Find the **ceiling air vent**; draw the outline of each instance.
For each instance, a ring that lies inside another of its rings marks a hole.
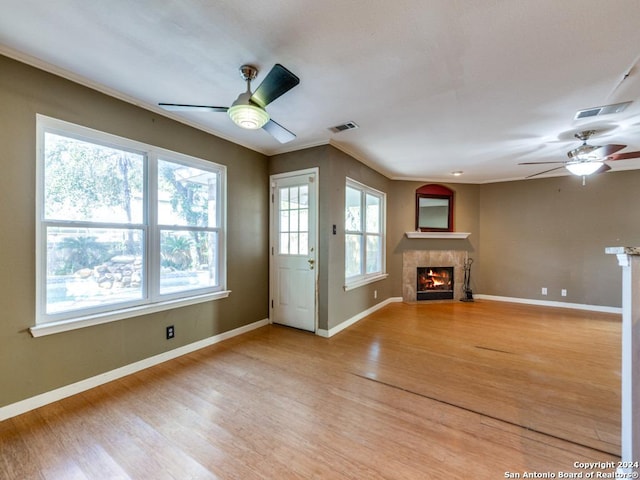
[[[335,133],[341,132],[347,130],[359,128],[359,127],[355,122],[351,121],[350,121],[343,124],[335,126],[329,128],[329,130]]]
[[[596,107],[578,111],[574,118],[576,120],[586,118],[615,113],[619,113],[625,110],[625,109],[633,102],[630,101],[621,103]]]

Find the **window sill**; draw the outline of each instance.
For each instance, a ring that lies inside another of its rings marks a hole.
[[[388,273],[379,274],[374,276],[364,278],[357,281],[351,282],[343,287],[345,292],[364,286],[368,284],[376,282],[388,278]]]
[[[210,301],[228,297],[231,291],[227,290],[193,297],[166,301],[153,304],[133,307],[116,311],[54,322],[43,323],[30,328],[30,332],[33,337],[39,337],[106,323],[176,308]]]

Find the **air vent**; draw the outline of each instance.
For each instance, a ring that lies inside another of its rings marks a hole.
[[[592,117],[609,114],[619,113],[625,110],[632,102],[630,101],[621,103],[596,107],[578,111],[574,118],[575,120]]]
[[[335,133],[341,132],[347,130],[359,128],[359,127],[355,122],[351,121],[350,121],[343,124],[335,126],[329,128],[329,130]]]
[[[575,119],[580,119],[589,117],[596,116],[601,113],[601,108],[592,108],[594,109],[583,110],[576,113]]]

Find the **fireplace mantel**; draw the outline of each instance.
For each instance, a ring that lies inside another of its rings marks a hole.
[[[467,239],[471,232],[425,232],[411,231],[409,232],[405,232],[406,237],[410,239]]]

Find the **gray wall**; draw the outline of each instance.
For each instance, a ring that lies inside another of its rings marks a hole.
[[[137,361],[268,317],[268,159],[262,155],[60,78],[0,56],[0,162],[2,166],[0,214],[0,266],[0,407]],[[35,213],[36,113],[46,115],[226,165],[228,176],[228,287],[232,292],[229,298],[33,339],[27,329],[35,324]],[[176,339],[165,341],[165,325],[176,325]],[[246,274],[250,270],[252,281],[247,283]]]

